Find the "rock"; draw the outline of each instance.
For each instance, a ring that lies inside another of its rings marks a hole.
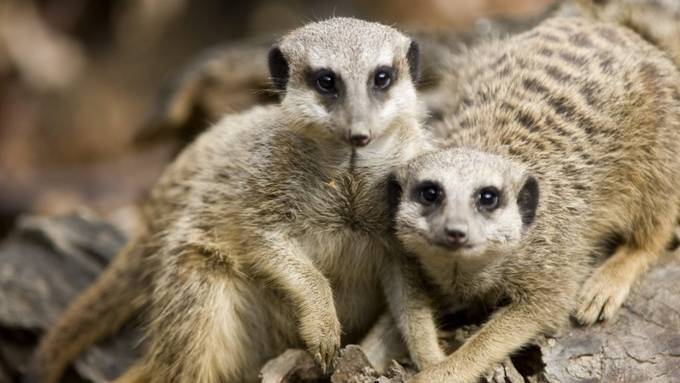
[[[373,367],[360,347],[355,345],[349,345],[341,350],[335,364],[335,370],[330,377],[324,376],[309,354],[305,350],[290,349],[279,356],[269,361],[261,370],[262,383],[387,383],[405,383],[409,375],[401,365],[393,361],[384,376],[380,376]]]
[[[635,382],[665,382],[680,381],[680,284],[680,253],[676,252],[651,270],[634,290],[614,321],[587,328],[572,327],[555,338],[544,338],[520,351],[492,370],[484,380],[488,383],[544,382],[548,383],[616,381]],[[59,217],[26,217],[0,245],[0,382],[16,382],[39,337],[80,290],[90,283],[125,242],[125,237],[117,228],[90,213],[80,213]],[[263,383],[327,383],[404,383],[412,373],[394,361],[383,377],[377,373],[359,347],[350,345],[343,349],[336,363],[336,369],[330,377],[325,378],[306,351],[290,350],[266,364],[262,370]],[[132,323],[128,328],[114,338],[99,344],[80,357],[65,378],[65,382],[108,382],[125,370],[139,354],[134,346],[139,343],[140,335]],[[455,326],[443,334],[451,350],[460,345],[477,327],[463,321],[455,321]]]
[[[14,381],[19,377],[39,337],[56,319],[70,301],[83,289],[91,283],[125,242],[125,238],[118,229],[89,213],[83,211],[72,215],[52,218],[27,216],[22,218],[15,229],[0,245],[0,374],[10,375]],[[106,382],[115,377],[129,365],[136,356],[133,345],[138,337],[130,327],[119,336],[94,347],[75,362],[75,373],[70,374],[72,381]]]
[[[386,383],[390,382],[393,383],[405,383],[411,375],[405,368],[395,361],[392,361],[386,372],[384,377],[380,377],[377,382]]]
[[[540,344],[545,370],[542,374],[547,382],[603,381],[650,382],[663,382],[680,381],[680,283],[680,263],[677,256],[663,260],[661,264],[651,270],[633,292],[613,321],[586,328],[572,328],[557,339],[548,339]]]
[[[506,360],[502,363],[493,368],[493,370],[488,372],[484,378],[487,382],[492,383],[525,383],[524,377],[518,372],[510,358],[506,358]]]
[[[330,379],[331,383],[374,383],[378,375],[359,346],[353,345],[349,345],[340,351],[340,355],[335,367],[335,370]]]

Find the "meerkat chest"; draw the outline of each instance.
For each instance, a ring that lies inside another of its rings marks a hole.
[[[358,232],[348,228],[325,230],[319,227],[319,230],[305,233],[297,236],[297,243],[320,270],[337,285],[350,285],[358,283],[368,283],[377,278],[378,270],[386,254],[386,249],[383,243],[371,235],[362,232]]]
[[[389,255],[382,242],[364,233],[354,231],[350,229],[323,231],[307,234],[298,238],[298,242],[304,249],[315,265],[328,279],[332,287],[337,313],[348,341],[359,341],[358,337],[363,335],[384,308],[384,300],[379,278],[381,265]]]
[[[347,230],[375,234],[385,232],[389,223],[385,181],[387,176],[371,178],[346,172],[328,174],[320,183],[317,188],[308,192],[305,204],[301,206],[300,217],[311,225],[339,232]]]

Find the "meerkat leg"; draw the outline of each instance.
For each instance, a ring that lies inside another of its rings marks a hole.
[[[284,235],[270,234],[265,242],[269,246],[263,246],[263,253],[252,256],[256,261],[251,266],[256,274],[280,289],[293,304],[299,324],[298,331],[306,347],[325,372],[330,371],[334,359],[341,345],[341,328],[336,312],[332,289],[328,280],[316,267],[295,241],[288,238]]]
[[[554,323],[556,318],[560,318],[560,313],[537,304],[532,304],[528,302],[516,302],[500,310],[457,350],[441,363],[417,374],[409,383],[476,383],[480,377],[495,365],[503,361],[506,357],[532,340],[549,327],[548,323]],[[567,309],[563,315],[567,318]]]
[[[261,241],[260,252],[250,253],[247,261],[248,276],[243,276],[226,263],[224,269],[216,269],[213,265],[209,266],[210,272],[206,272],[204,245],[188,252],[164,267],[165,274],[159,277],[150,329],[150,343],[147,362],[154,373],[154,381],[163,382],[175,378],[179,381],[206,383],[223,381],[236,382],[256,381],[259,370],[266,361],[284,351],[286,347],[297,347],[304,343],[323,369],[328,369],[340,346],[340,325],[336,315],[331,287],[328,281],[298,249],[294,243],[279,238],[274,242]],[[227,257],[217,249],[209,249],[210,259]],[[289,307],[278,311],[271,307]]]
[[[576,313],[576,320],[583,325],[589,325],[597,322],[611,319],[624,302],[636,280],[641,276],[663,251],[663,247],[651,250],[631,247],[625,245],[619,247],[612,256],[596,269],[592,276],[587,280],[578,299],[578,309]]]
[[[422,277],[415,265],[405,259],[394,256],[382,274],[381,281],[386,297],[391,316],[409,352],[411,359],[418,369],[425,369],[442,361],[446,356],[439,344],[435,316],[430,299],[425,292],[422,282]]]
[[[663,217],[644,216],[639,222],[645,222],[634,226],[631,240],[618,247],[612,256],[596,269],[583,286],[578,298],[575,319],[583,325],[591,325],[598,321],[602,321],[611,319],[624,302],[634,284],[667,248],[674,232],[676,212],[673,205],[659,208],[648,208],[649,212],[667,211],[671,213]]]
[[[384,373],[389,366],[392,360],[402,360],[409,357],[409,352],[398,328],[392,317],[389,313],[384,313],[361,342],[360,346],[375,369],[380,373]]]
[[[260,367],[270,358],[274,357],[286,347],[275,347],[286,342],[277,339],[282,321],[277,321],[270,310],[273,298],[267,297],[263,287],[256,286],[253,282],[236,275],[208,273],[200,266],[196,266],[184,263],[171,272],[175,275],[166,275],[159,280],[156,299],[153,308],[153,320],[149,326],[149,339],[144,368],[150,381],[159,383],[172,381],[204,383],[231,382],[256,382]],[[295,331],[294,320],[289,317],[289,321],[293,322],[290,331]]]

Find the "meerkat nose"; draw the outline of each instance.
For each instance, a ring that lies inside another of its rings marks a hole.
[[[350,136],[350,141],[353,146],[357,147],[361,147],[365,146],[370,142],[370,138],[368,135],[362,134],[354,134]]]
[[[458,228],[446,228],[445,231],[447,240],[452,243],[457,244],[463,244],[467,241],[467,237],[466,233],[462,230]]]

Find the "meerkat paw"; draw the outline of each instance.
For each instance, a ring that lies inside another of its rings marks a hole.
[[[341,327],[336,315],[316,315],[312,314],[302,318],[301,333],[304,342],[308,350],[325,373],[329,373],[333,369],[334,360],[341,346]]]
[[[488,382],[495,383],[522,383],[525,381],[521,374],[518,372],[510,358],[508,357],[503,361],[487,372],[485,377]]]
[[[586,282],[581,291],[579,296],[575,318],[580,325],[591,325],[597,322],[602,321],[610,320],[621,306],[628,295],[635,278],[634,277],[635,273],[629,272],[618,262],[611,263],[605,262]]]

